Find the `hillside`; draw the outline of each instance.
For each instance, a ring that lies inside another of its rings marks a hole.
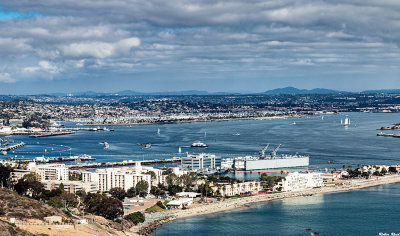
[[[16,226],[6,222],[4,222],[0,220],[0,236],[32,236],[35,234],[32,234],[17,227]]]
[[[58,216],[67,217],[61,210],[51,207],[48,205],[33,199],[26,198],[19,195],[15,192],[7,189],[0,189],[0,216],[5,217],[25,218],[32,219],[43,219],[44,217],[57,215]]]

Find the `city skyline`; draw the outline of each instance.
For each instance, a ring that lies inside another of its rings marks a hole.
[[[77,2],[63,1],[54,2],[43,0],[32,3],[27,1],[5,2],[0,5],[0,63],[0,94],[29,94],[84,91],[111,92],[126,90],[149,92],[200,90],[211,92],[234,92],[251,93],[289,86],[305,89],[322,88],[358,92],[363,90],[400,88],[399,16],[400,4],[394,1],[289,1],[205,1],[200,3],[192,1],[148,1],[144,3],[137,1],[97,1],[85,0]]]

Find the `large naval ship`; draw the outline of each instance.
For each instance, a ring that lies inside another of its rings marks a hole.
[[[259,153],[259,157],[249,156],[225,159],[222,164],[222,168],[231,169],[229,168],[234,168],[237,170],[244,170],[248,171],[253,170],[274,169],[279,168],[286,168],[308,166],[309,164],[309,156],[305,156],[296,154],[297,155],[291,155],[285,154],[277,155],[277,152],[281,146],[280,143],[274,150],[270,152],[270,156],[265,154],[270,144],[267,144]]]

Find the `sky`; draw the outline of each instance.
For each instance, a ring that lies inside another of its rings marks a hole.
[[[17,0],[0,1],[0,94],[33,94],[42,93],[91,91],[114,92],[124,90],[148,92],[194,90],[233,92],[259,92],[281,87],[292,86],[305,89],[324,88],[351,91],[360,91],[370,89],[400,89],[400,0],[394,0],[260,0],[85,0]]]

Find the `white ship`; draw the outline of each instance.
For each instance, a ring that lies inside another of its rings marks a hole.
[[[206,148],[209,146],[204,143],[200,142],[195,142],[193,143],[192,143],[191,147],[202,148]]]
[[[288,154],[277,155],[277,151],[278,151],[281,145],[280,145],[271,152],[269,156],[266,156],[265,153],[269,146],[269,143],[265,148],[260,151],[259,157],[249,156],[233,158],[227,160],[227,163],[222,162],[222,166],[227,167],[225,166],[230,166],[233,168],[240,170],[244,170],[248,171],[253,170],[273,169],[280,168],[286,168],[308,166],[309,164],[309,156],[297,155],[299,154],[293,155],[286,155]]]

